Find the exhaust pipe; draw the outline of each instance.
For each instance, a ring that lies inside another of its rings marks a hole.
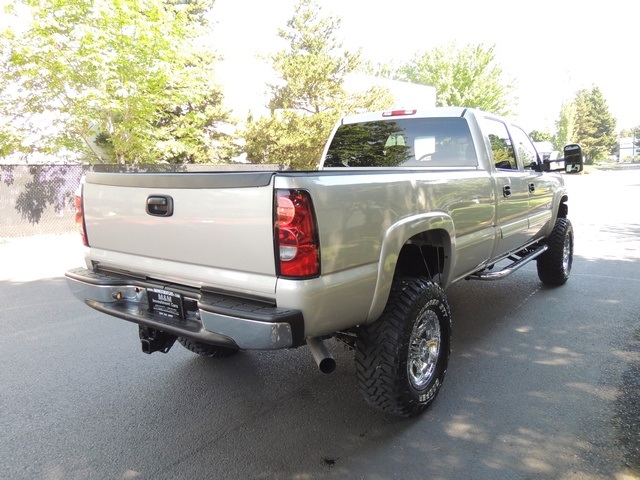
[[[317,337],[307,338],[307,343],[320,371],[326,374],[332,373],[336,367],[336,362],[328,351],[321,338]]]

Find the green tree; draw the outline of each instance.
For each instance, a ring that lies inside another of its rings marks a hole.
[[[577,142],[574,139],[574,135],[576,127],[576,106],[574,102],[567,102],[562,105],[558,121],[556,123],[557,132],[554,141],[554,145],[557,150],[563,151],[565,145]]]
[[[393,80],[399,79],[400,75],[398,74],[399,66],[392,62],[384,63],[374,62],[370,60],[364,60],[360,68],[361,71],[369,75],[376,77]]]
[[[551,133],[535,130],[529,133],[530,137],[534,142],[542,142],[546,141],[553,142],[553,137]]]
[[[615,132],[616,121],[609,111],[606,101],[597,86],[590,89],[584,89],[578,92],[574,100],[575,110],[575,129],[572,140],[582,145],[587,162],[591,163],[604,159],[615,150],[617,139]]]
[[[0,33],[3,44],[0,59],[0,116],[10,120],[0,123],[0,152],[66,154],[95,162],[145,163],[150,162],[206,162],[232,155],[231,138],[221,132],[221,126],[229,122],[229,114],[222,107],[222,95],[214,80],[215,55],[197,40],[204,31],[204,14],[212,0],[10,0],[4,10],[5,15],[28,14],[31,21],[24,32],[10,26]]]
[[[255,121],[248,121],[245,132],[246,144],[245,150],[248,160],[253,163],[272,163],[290,167],[299,170],[310,170],[316,168],[329,133],[335,122],[335,116],[330,112],[325,112],[312,115],[307,115],[291,110],[283,110]]]
[[[488,48],[482,45],[468,45],[459,49],[455,42],[423,53],[417,53],[411,61],[401,66],[396,77],[398,79],[431,86],[436,88],[438,106],[461,106],[477,108],[499,114],[509,114],[510,96],[513,86],[504,82],[502,70],[496,63],[494,46]]]
[[[344,88],[345,77],[357,70],[360,64],[360,52],[345,51],[336,35],[341,23],[338,18],[321,16],[322,8],[313,0],[300,0],[296,6],[294,14],[284,28],[279,29],[278,36],[288,43],[288,47],[269,57],[279,78],[277,83],[270,85],[271,97],[269,102],[270,116],[256,120],[248,118],[245,135],[247,159],[255,163],[277,163],[299,169],[314,169],[319,162],[324,146],[333,126],[340,116],[360,110],[373,110],[388,107],[392,101],[390,94],[386,89],[373,87],[362,93],[350,93]]]

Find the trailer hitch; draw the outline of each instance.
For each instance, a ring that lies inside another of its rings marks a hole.
[[[143,326],[139,326],[139,335],[143,353],[150,354],[157,351],[164,353],[166,353],[170,350],[177,338],[177,336],[155,329]]]

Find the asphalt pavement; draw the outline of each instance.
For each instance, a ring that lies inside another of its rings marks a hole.
[[[500,282],[463,282],[448,290],[454,325],[452,355],[446,380],[434,405],[418,419],[395,419],[368,407],[357,392],[352,352],[335,341],[327,342],[339,365],[332,375],[319,373],[307,348],[272,352],[243,352],[226,359],[203,359],[177,345],[167,354],[144,355],[140,350],[136,326],[95,312],[71,297],[63,278],[63,270],[82,265],[82,253],[77,235],[33,237],[0,241],[0,479],[370,479],[501,479],[626,480],[640,478],[640,170],[565,176],[570,190],[570,214],[576,234],[575,262],[569,283],[559,289],[542,286],[532,264]]]

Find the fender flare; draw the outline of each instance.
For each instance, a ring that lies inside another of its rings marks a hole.
[[[430,231],[438,230],[445,231],[450,241],[447,264],[452,266],[455,262],[455,232],[453,220],[450,216],[442,212],[432,212],[406,217],[395,223],[386,230],[384,240],[381,247],[376,283],[371,306],[365,323],[370,323],[376,320],[382,313],[386,305],[391,289],[400,252],[403,246],[414,236]],[[447,284],[447,273],[450,268],[445,268],[443,283]]]
[[[558,188],[555,193],[552,201],[551,212],[552,213],[549,224],[547,228],[546,236],[550,235],[551,232],[557,220],[562,217],[567,217],[569,196],[566,188]],[[560,213],[561,207],[565,209],[564,215]]]

